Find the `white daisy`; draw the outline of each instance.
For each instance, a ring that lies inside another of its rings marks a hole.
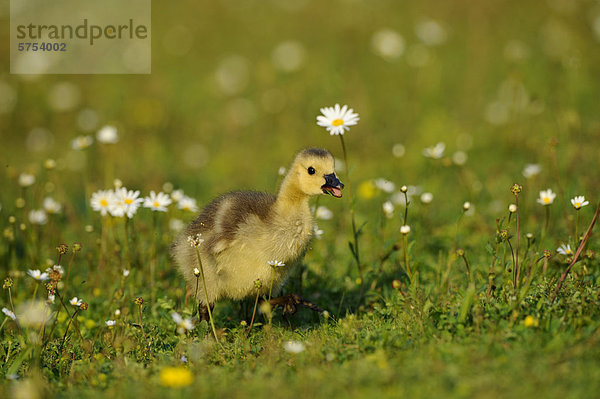
[[[72,297],[74,298],[70,299],[69,303],[74,306],[79,307],[83,302],[83,300],[76,297]]]
[[[445,145],[443,142],[439,142],[434,146],[425,148],[422,153],[425,157],[435,159],[439,159],[443,156],[445,149]]]
[[[84,135],[76,137],[71,143],[71,146],[73,150],[81,150],[85,149],[89,147],[93,144],[93,138],[90,136],[82,136]]]
[[[329,220],[333,218],[333,212],[328,208],[324,206],[318,206],[315,213],[315,217],[318,219],[325,220]]]
[[[99,142],[108,144],[112,144],[117,143],[119,138],[116,127],[108,125],[103,127],[97,132],[96,137]]]
[[[47,216],[46,212],[42,209],[37,209],[39,210],[31,210],[29,213],[28,217],[31,224],[39,225],[43,225],[47,223]]]
[[[558,253],[564,255],[573,255],[574,253],[569,244],[561,244],[557,250]]]
[[[184,196],[179,200],[178,205],[178,209],[179,209],[191,212],[197,212],[198,210],[197,204],[196,200],[187,196]]]
[[[539,192],[539,197],[537,200],[538,203],[545,206],[548,205],[552,204],[555,198],[556,198],[556,194],[552,192],[551,188],[546,190],[543,190]]]
[[[522,172],[522,174],[525,178],[529,178],[533,177],[537,175],[541,172],[541,166],[538,164],[526,164]]]
[[[114,320],[106,320],[105,323],[107,327],[112,327],[116,325],[116,321]]]
[[[401,234],[406,235],[410,233],[411,229],[409,225],[404,225],[400,227],[400,230]]]
[[[149,208],[153,211],[157,211],[166,212],[168,207],[172,202],[168,194],[160,192],[157,194],[153,191],[151,191],[149,196],[144,198],[144,202],[143,207]]]
[[[281,267],[285,266],[285,263],[281,262],[283,261],[273,260],[269,260],[271,261],[267,261],[267,264],[273,267]]]
[[[176,202],[178,202],[183,198],[185,197],[183,190],[179,189],[172,191],[171,195],[171,199]]]
[[[128,277],[130,274],[130,270],[126,269],[124,269],[122,273],[123,275],[123,277]]]
[[[471,203],[468,201],[467,201],[463,203],[463,209],[465,212],[469,210],[471,207]]]
[[[62,205],[50,197],[46,197],[43,201],[43,207],[45,211],[49,214],[56,214],[60,213],[62,209]]]
[[[584,205],[585,206],[589,204],[589,201],[586,201],[584,196],[577,196],[570,200],[574,208],[577,210],[581,209]]]
[[[2,311],[5,315],[13,320],[16,320],[16,316],[15,316],[14,312],[13,312],[7,308],[3,307],[5,308],[2,308]]]
[[[179,334],[183,334],[187,331],[193,330],[194,326],[192,322],[189,318],[184,319],[179,313],[175,312],[173,312],[172,314],[171,312],[171,317],[178,327],[177,331],[178,331]]]
[[[433,198],[433,194],[429,192],[424,192],[426,193],[421,194],[420,199],[423,204],[428,204],[432,202]]]
[[[34,175],[25,173],[21,173],[18,178],[18,184],[22,187],[28,187],[34,184],[36,179]]]
[[[387,193],[392,193],[395,189],[395,184],[392,182],[383,178],[377,178],[379,179],[375,179],[374,183],[375,185],[378,189]]]
[[[335,104],[335,107],[325,107],[320,109],[322,114],[322,115],[317,116],[317,125],[324,127],[330,132],[330,135],[343,135],[345,131],[349,131],[349,127],[357,124],[359,117],[357,113],[354,113],[353,109],[345,105],[340,108],[339,104]]]
[[[382,208],[384,213],[387,218],[391,218],[393,217],[395,208],[393,203],[391,201],[387,201],[382,204]]]
[[[303,352],[305,350],[305,346],[302,342],[291,340],[284,342],[283,347],[285,351],[289,353],[296,354]]]
[[[125,215],[129,218],[133,217],[144,200],[145,199],[139,198],[140,191],[127,190],[125,187],[115,190],[115,200],[112,206],[109,210],[111,214],[116,217],[120,217]]]
[[[109,212],[111,205],[115,200],[114,192],[111,190],[100,190],[92,194],[91,200],[90,202],[93,210],[101,213],[102,216],[104,216]]]
[[[313,235],[314,235],[316,239],[321,239],[323,235],[324,231],[321,229],[315,224],[313,226]]]

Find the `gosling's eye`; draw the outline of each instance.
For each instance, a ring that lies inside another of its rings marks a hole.
[[[308,173],[311,175],[315,174],[316,172],[315,170],[312,166],[308,168]]]

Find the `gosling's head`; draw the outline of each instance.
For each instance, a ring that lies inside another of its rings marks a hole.
[[[316,195],[323,193],[331,195],[338,198],[342,196],[341,190],[344,186],[337,177],[334,170],[334,158],[328,151],[318,148],[309,148],[298,153],[291,167],[287,177],[288,183],[292,183],[296,188],[304,194],[309,196]]]

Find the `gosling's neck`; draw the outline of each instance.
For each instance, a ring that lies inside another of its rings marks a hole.
[[[275,205],[275,211],[282,215],[305,212],[310,213],[309,206],[309,200],[310,196],[300,190],[297,183],[290,176],[286,176],[279,191]]]

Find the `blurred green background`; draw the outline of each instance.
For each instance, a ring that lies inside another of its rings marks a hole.
[[[522,181],[521,171],[526,163],[541,163],[544,172],[530,193],[555,181],[548,140],[558,138],[558,163],[566,187],[586,187],[586,195],[597,196],[596,175],[583,172],[598,166],[596,144],[600,134],[598,95],[600,87],[600,2],[588,0],[506,1],[381,1],[342,0],[326,2],[305,0],[283,1],[209,1],[152,2],[152,73],[148,75],[9,75],[9,1],[1,1],[0,58],[0,156],[7,169],[2,178],[12,179],[21,171],[40,171],[45,158],[57,159],[60,169],[77,181],[86,156],[72,150],[70,142],[78,135],[93,134],[105,123],[118,126],[121,141],[108,150],[118,176],[129,187],[158,190],[168,180],[202,201],[218,193],[238,187],[274,191],[278,166],[289,164],[295,151],[306,146],[325,146],[341,159],[340,142],[314,123],[320,107],[348,103],[361,117],[360,124],[345,136],[355,182],[382,176],[400,184],[423,185],[439,199],[455,193],[458,206],[465,200],[484,202],[494,214],[506,204],[493,203],[513,181]],[[446,143],[445,171],[431,167],[421,150],[438,142]],[[101,177],[104,159],[93,148],[89,155],[93,188],[107,186]],[[468,156],[466,164],[452,170],[452,153],[463,150]]]

